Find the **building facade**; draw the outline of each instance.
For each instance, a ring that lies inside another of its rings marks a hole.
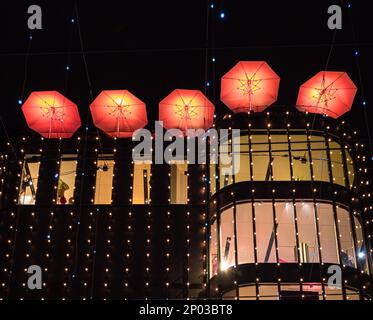
[[[372,298],[371,199],[364,147],[358,142],[357,135],[343,122],[317,115],[301,113],[292,108],[275,107],[261,113],[227,115],[215,124],[216,129],[228,129],[227,146],[218,145],[218,153],[232,159],[230,163],[208,157],[204,164],[188,164],[186,159],[164,164],[155,164],[152,160],[140,163],[132,160],[133,142],[128,139],[115,139],[83,133],[66,140],[44,139],[33,135],[22,137],[0,156],[0,252],[0,299],[174,299],[181,298],[271,300],[285,299],[355,300]],[[28,290],[28,267],[36,264],[42,268],[43,286],[41,290]],[[333,274],[341,275],[341,285],[331,286],[328,282]],[[231,139],[231,129],[240,129],[240,139]]]

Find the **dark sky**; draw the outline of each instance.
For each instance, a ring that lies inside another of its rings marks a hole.
[[[227,109],[219,100],[220,86],[220,77],[240,60],[266,60],[281,78],[278,105],[294,104],[297,96],[299,85],[325,67],[333,34],[327,27],[327,7],[332,4],[341,4],[340,0],[300,1],[288,0],[274,1],[254,0],[195,0],[107,1],[78,1],[79,18],[86,59],[94,98],[102,89],[129,89],[147,104],[149,120],[153,122],[157,117],[158,102],[175,88],[205,89],[205,73],[211,85],[206,93],[215,104],[218,114],[226,113]],[[84,123],[90,101],[89,88],[80,45],[74,1],[17,1],[5,1],[1,6],[0,89],[1,100],[0,113],[11,136],[21,132],[29,132],[17,101],[26,99],[30,92],[37,90],[57,90],[77,103]],[[358,127],[363,139],[367,141],[362,101],[367,100],[367,115],[369,123],[371,91],[373,80],[373,46],[372,19],[367,0],[343,1],[343,29],[337,32],[335,44],[329,64],[329,70],[347,71],[359,89],[352,111],[345,117],[353,126]],[[39,4],[43,11],[43,30],[33,31],[31,45],[27,25],[27,7],[32,4]],[[209,11],[209,40],[206,42],[206,25],[207,11]],[[207,2],[213,3],[215,8],[208,8]],[[209,49],[206,66],[206,45]],[[225,14],[224,20],[220,16],[221,12]],[[30,55],[26,54],[30,44]],[[0,130],[0,138],[4,132]]]

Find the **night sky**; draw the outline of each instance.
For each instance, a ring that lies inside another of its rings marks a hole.
[[[129,1],[78,1],[76,8],[73,1],[42,1],[7,1],[1,5],[0,88],[1,101],[0,114],[11,138],[24,133],[29,134],[18,100],[25,100],[33,90],[58,90],[77,104],[84,124],[91,98],[78,30],[79,21],[93,98],[103,89],[128,89],[147,104],[149,123],[158,118],[158,102],[176,88],[207,90],[206,94],[215,104],[219,116],[229,111],[219,100],[221,76],[240,60],[266,60],[281,78],[278,105],[293,105],[296,100],[299,86],[319,71],[325,68],[334,32],[327,28],[327,7],[332,4],[341,4],[343,8],[343,29],[337,32],[328,70],[347,71],[359,89],[352,111],[345,116],[346,120],[359,130],[362,140],[368,144],[368,136],[365,123],[373,113],[369,110],[373,100],[371,89],[373,81],[373,51],[372,14],[366,0],[335,1],[253,1],[249,0]],[[34,30],[30,41],[30,31],[27,27],[27,7],[32,4],[39,4],[43,11],[43,30]],[[207,14],[209,16],[208,41],[206,35]],[[364,117],[363,100],[367,103],[366,107],[367,118]],[[0,138],[4,138],[4,130],[0,127]],[[373,136],[373,125],[369,134]]]

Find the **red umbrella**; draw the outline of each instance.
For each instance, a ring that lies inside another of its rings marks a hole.
[[[277,100],[280,78],[270,67],[265,61],[241,61],[222,77],[221,84],[221,101],[229,107],[234,113],[254,111],[255,112],[259,112],[263,111]]]
[[[91,104],[90,107],[91,112],[95,126],[105,132],[108,136],[119,138],[127,138],[132,137],[133,132],[144,127],[148,123],[145,103],[143,102],[127,90],[107,90],[101,92]]]
[[[81,125],[78,109],[76,105],[57,91],[43,91],[39,92],[32,92],[22,107],[23,112],[29,127],[46,138],[70,138],[78,129]]]
[[[345,72],[321,71],[319,73],[303,84],[300,88],[296,105],[299,110],[306,112],[322,114],[335,118],[339,117],[351,109],[357,89],[353,82]]]
[[[164,127],[167,129],[180,129],[185,134],[188,129],[208,129],[212,127],[214,115],[215,107],[201,91],[197,90],[192,90],[176,89],[159,103],[159,119],[164,122]]]

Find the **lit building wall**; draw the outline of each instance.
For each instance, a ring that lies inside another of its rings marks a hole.
[[[318,116],[312,129],[312,118],[297,112],[289,113],[281,110],[272,114],[240,115],[225,118],[217,127],[245,128],[240,143],[241,153],[233,155],[233,159],[240,162],[240,171],[235,175],[229,175],[230,165],[209,162],[200,165],[176,163],[158,165],[133,163],[131,152],[134,144],[129,140],[79,136],[66,140],[46,140],[33,135],[19,139],[16,145],[16,156],[10,149],[0,157],[0,299],[91,299],[191,298],[258,299],[344,299],[368,298],[372,295],[370,226],[371,206],[365,159],[356,137],[344,124]],[[338,264],[342,267],[344,284],[338,292],[331,292],[325,284],[329,264]],[[27,268],[33,263],[43,268],[43,289],[38,291],[27,290]]]

